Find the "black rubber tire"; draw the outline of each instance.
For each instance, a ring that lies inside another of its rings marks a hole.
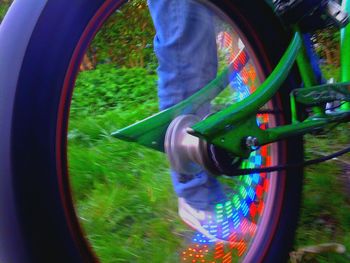
[[[70,98],[80,62],[89,42],[105,20],[122,2],[117,0],[38,0],[34,1],[16,0],[0,28],[0,202],[0,262],[16,263],[65,262],[96,262],[97,260],[82,233],[73,207],[66,167],[66,132]],[[234,19],[253,47],[267,74],[277,63],[291,39],[264,1],[212,1]],[[260,249],[256,251],[254,262],[283,262],[287,260],[289,250],[292,246],[300,204],[303,173],[302,169],[291,169],[280,174],[279,200],[276,201],[276,213],[269,227],[269,234]],[[289,91],[298,86],[298,76],[293,72],[275,99],[277,105],[283,109],[284,116],[279,120],[280,124],[290,122],[289,101]],[[302,138],[298,137],[289,139],[279,144],[285,152],[285,159],[283,163],[295,163],[303,160]]]

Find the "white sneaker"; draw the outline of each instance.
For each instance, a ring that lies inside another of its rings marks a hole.
[[[215,242],[217,241],[217,237],[209,232],[210,229],[209,224],[215,220],[215,213],[214,211],[210,211],[198,210],[192,207],[188,204],[187,203],[184,198],[179,198],[178,203],[179,215],[183,221],[195,230],[196,230],[202,234],[206,237],[211,241]]]
[[[205,210],[198,210],[192,207],[186,202],[184,198],[179,198],[178,203],[179,214],[182,220],[189,226],[203,235],[208,238],[210,242],[217,242],[232,243],[232,239],[230,238],[233,235],[240,238],[244,238],[249,235],[252,236],[253,234],[248,232],[246,233],[239,229],[234,229],[234,224],[232,216],[233,208],[231,201],[227,201],[222,204],[217,204],[213,209],[209,211]],[[250,221],[246,220],[250,226],[250,227],[246,229],[254,229],[256,225]]]

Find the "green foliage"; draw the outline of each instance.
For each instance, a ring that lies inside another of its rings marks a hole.
[[[10,5],[13,1],[14,0],[1,0],[0,3],[0,23],[1,23]]]
[[[117,140],[110,137],[111,132],[148,116],[158,111],[157,91],[156,84],[157,76],[142,68],[117,68],[110,64],[101,64],[94,70],[81,72],[77,79],[71,107],[71,115],[68,138],[68,155],[71,184],[79,217],[90,241],[100,260],[105,263],[110,262],[150,262],[178,262],[177,252],[182,243],[185,227],[180,221],[177,214],[177,199],[174,194],[170,180],[168,163],[164,155],[137,145]]]
[[[176,258],[176,252],[181,243],[180,237],[184,227],[179,221],[176,211],[176,198],[172,190],[166,159],[162,154],[131,144],[115,140],[105,136],[94,137],[103,130],[111,131],[113,125],[103,122],[96,124],[90,117],[87,121],[94,124],[90,125],[90,129],[86,130],[86,124],[80,125],[81,121],[75,120],[74,129],[85,136],[70,138],[69,143],[69,154],[71,181],[79,216],[90,241],[102,262],[146,262],[150,257],[156,262],[177,262],[170,258]],[[96,137],[92,144],[86,145],[82,138]],[[113,117],[111,113],[106,116],[99,116],[106,119]],[[118,117],[114,111],[114,120],[123,119]]]
[[[339,80],[340,82],[340,69],[335,67],[331,64],[326,64],[321,66],[322,73],[325,78],[325,79],[330,80],[328,79],[334,78],[334,81],[338,82]]]
[[[96,70],[82,72],[78,78],[76,91],[73,97],[72,106],[76,115],[71,118],[68,139],[68,154],[71,182],[78,214],[88,238],[101,261],[105,263],[110,262],[150,262],[178,262],[178,250],[181,245],[186,227],[180,221],[177,214],[177,199],[174,194],[171,183],[168,164],[164,155],[137,145],[117,140],[110,137],[111,132],[152,114],[157,111],[158,106],[155,85],[155,75],[149,75],[145,69],[117,69],[110,65],[99,65]],[[113,93],[114,102],[97,106],[96,100],[109,100],[108,90]],[[152,86],[149,90],[147,85],[139,85],[144,81]],[[119,88],[123,83],[128,83],[125,87]],[[103,91],[98,91],[101,86]]]
[[[345,245],[348,252],[350,248],[350,201],[346,183],[347,179],[342,176],[346,174],[346,163],[350,163],[350,159],[349,155],[344,155],[337,160],[333,160],[325,163],[309,167],[306,170],[302,208],[295,246],[296,248],[324,243],[337,242]],[[346,123],[338,126],[328,134],[324,134],[316,136],[306,136],[306,155],[307,159],[316,158],[339,150],[349,143],[349,137],[348,132],[350,124]],[[317,255],[315,262],[349,262],[349,255],[337,255],[333,253]]]
[[[153,74],[148,74],[147,70],[143,68],[117,68],[110,64],[101,64],[94,70],[81,72],[77,79],[71,109],[71,113],[74,117],[78,116],[97,115],[117,107],[125,109],[126,108],[131,107],[135,104],[143,104],[147,102],[154,106],[157,102],[156,90],[157,88],[157,76]]]
[[[338,67],[340,63],[340,58],[339,54],[340,46],[340,32],[338,29],[334,28],[328,28],[316,32],[313,36],[313,40],[315,43],[316,52],[320,58],[325,59],[328,64]]]
[[[128,2],[114,13],[100,30],[93,41],[92,46],[92,50],[95,50],[97,59],[98,61],[113,62],[119,66],[134,67],[143,67],[154,70],[156,69],[157,61],[153,51],[153,39],[155,32],[150,14],[149,13],[146,0],[133,0]]]

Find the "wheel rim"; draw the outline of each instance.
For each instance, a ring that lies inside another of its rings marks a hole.
[[[262,248],[266,249],[270,241],[266,241],[266,230],[271,231],[271,224],[270,220],[273,215],[273,209],[279,201],[275,201],[280,195],[276,188],[280,183],[279,179],[273,173],[268,175],[264,174],[244,176],[236,179],[235,185],[231,191],[237,193],[233,195],[230,206],[233,207],[232,217],[233,221],[234,229],[241,229],[252,233],[250,238],[239,240],[237,246],[224,246],[219,243],[213,244],[209,242],[198,233],[193,234],[191,241],[185,248],[180,249],[176,249],[182,256],[182,260],[190,262],[199,258],[210,260],[210,254],[215,254],[217,262],[222,262],[229,257],[234,258],[236,254],[241,259],[247,260],[255,257]],[[227,43],[232,42],[233,31],[237,33],[241,36],[241,41],[237,45],[245,45],[250,58],[242,69],[232,82],[232,86],[237,87],[238,92],[232,92],[232,100],[237,101],[241,100],[250,93],[254,91],[258,83],[261,82],[263,74],[251,49],[244,37],[239,31],[238,27],[230,24],[232,32],[222,31],[218,32],[217,36],[217,40],[219,52],[224,53],[224,59],[231,60],[235,55],[235,50],[228,48]],[[249,162],[245,162],[245,167],[253,168],[274,165],[279,162],[278,158],[279,146],[277,145],[263,147],[250,157]],[[273,127],[276,122],[276,118],[272,117],[268,114],[261,114],[257,118],[261,125],[268,124]],[[120,1],[110,1],[115,3],[109,7],[109,12],[118,6]],[[217,204],[217,211],[224,210],[226,203]],[[92,32],[90,31],[83,42],[86,46],[86,42]],[[257,229],[252,225],[251,222],[257,222]],[[92,234],[85,228],[88,236]],[[90,239],[90,241],[95,247],[94,241]],[[271,103],[266,107],[273,107]],[[221,107],[218,101],[216,106]],[[222,14],[215,10],[216,14]],[[263,242],[264,246],[260,246]]]

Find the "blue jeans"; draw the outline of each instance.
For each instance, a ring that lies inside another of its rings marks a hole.
[[[154,49],[158,59],[159,66],[157,71],[158,75],[158,92],[160,108],[162,110],[174,105],[188,97],[203,87],[217,75],[217,55],[216,40],[212,13],[203,6],[198,4],[194,1],[188,0],[148,0],[149,9],[153,20],[156,31],[156,35],[154,39]],[[171,171],[172,180],[176,194],[180,197],[184,197],[188,204],[197,209],[204,210],[210,209],[212,205],[223,199],[224,195],[222,191],[221,186],[217,179],[203,171],[194,176],[182,175],[175,172]],[[203,117],[209,113],[210,105],[204,105],[196,114]]]

